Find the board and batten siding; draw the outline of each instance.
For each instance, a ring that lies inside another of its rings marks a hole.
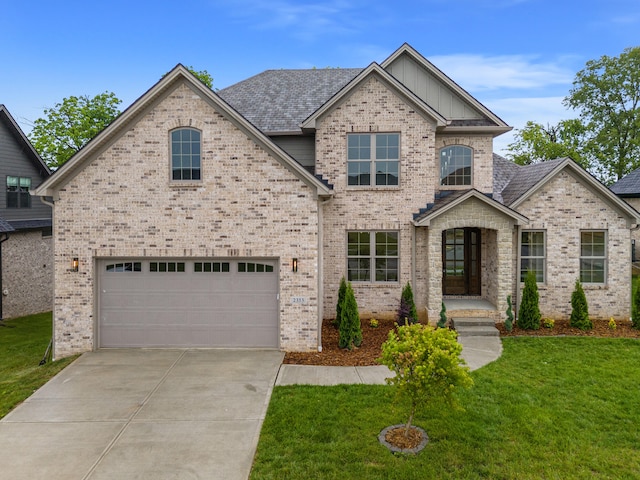
[[[468,103],[461,98],[442,82],[423,68],[416,62],[406,56],[401,56],[389,65],[386,70],[413,92],[442,115],[448,119],[482,119],[483,117],[479,112],[470,107]]]

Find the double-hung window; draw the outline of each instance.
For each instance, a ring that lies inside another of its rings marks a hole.
[[[347,260],[348,280],[355,282],[398,282],[398,239],[399,235],[397,231],[352,231],[347,233]]]
[[[400,135],[396,133],[385,133],[383,134],[348,134],[348,152],[347,157],[348,173],[348,186],[399,186],[399,148]]]
[[[606,231],[580,231],[580,281],[583,283],[605,283],[607,258],[606,257]]]
[[[440,150],[440,184],[443,186],[468,186],[472,185],[472,168],[473,152],[471,148],[459,145],[455,145],[444,148]]]
[[[524,282],[527,272],[534,272],[537,282],[545,282],[545,264],[546,260],[545,243],[545,235],[544,231],[523,231],[521,234],[521,268],[520,281]]]
[[[179,128],[171,132],[171,154],[172,180],[177,181],[187,180],[188,181],[197,181],[201,180],[201,134],[199,130],[188,128]]]
[[[31,188],[31,178],[27,177],[7,176],[6,179],[7,195],[6,199],[7,203],[7,208],[31,208],[31,197],[29,192]]]

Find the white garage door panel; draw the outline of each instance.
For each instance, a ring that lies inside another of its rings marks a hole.
[[[169,260],[157,262],[181,262],[185,264],[184,272],[150,272],[149,261],[137,260],[102,260],[97,264],[100,271],[100,288],[99,343],[101,347],[257,347],[278,348],[278,275],[275,261],[254,260],[224,261],[229,264],[229,272],[194,272],[194,260]],[[251,262],[270,266],[272,272],[238,272],[239,262]],[[114,265],[139,262],[141,271],[107,271],[107,265]]]

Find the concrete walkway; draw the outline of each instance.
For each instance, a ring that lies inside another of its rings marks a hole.
[[[231,350],[169,350],[123,349],[98,351],[84,354],[4,418],[0,422],[0,477],[13,480],[30,479],[63,480],[142,479],[248,479],[260,431],[277,373],[284,354],[277,351]]]
[[[345,367],[293,365],[285,364],[281,367],[276,380],[276,385],[281,386],[299,384],[328,386],[342,384],[386,384],[385,379],[391,376],[391,371],[385,366]],[[473,336],[457,338],[463,347],[462,356],[471,370],[477,369],[499,358],[502,352],[502,344],[499,337]]]

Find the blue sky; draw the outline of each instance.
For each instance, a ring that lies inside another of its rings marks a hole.
[[[317,1],[297,0],[184,0],[176,2],[138,0],[86,1],[0,1],[4,37],[0,54],[0,100],[26,132],[43,111],[71,95],[93,95],[110,90],[123,100],[122,109],[127,107],[179,62],[210,73],[214,78],[214,87],[223,88],[267,69],[291,68],[364,67],[374,61],[381,62],[406,41],[504,120],[519,129],[530,119],[544,124],[576,116],[561,106],[576,74],[588,60],[619,55],[625,47],[640,46],[640,2],[636,0],[432,0],[414,1],[338,0]],[[501,153],[512,139],[511,133],[497,138],[493,149]]]

